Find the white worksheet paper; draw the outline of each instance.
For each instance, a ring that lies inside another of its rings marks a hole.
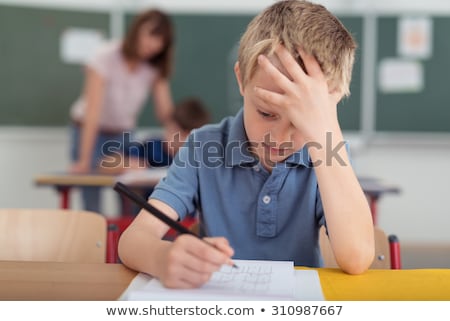
[[[222,300],[323,300],[323,297],[317,272],[313,270],[294,270],[293,262],[279,261],[233,260],[238,267],[237,269],[224,265],[221,270],[213,274],[212,279],[200,288],[187,290],[173,289],[167,289],[156,279],[141,273],[136,277],[125,292],[121,296],[120,300],[168,300],[172,301],[179,300],[187,301],[194,300],[212,301]]]

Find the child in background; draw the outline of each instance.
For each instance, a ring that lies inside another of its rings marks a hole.
[[[374,258],[374,240],[372,219],[367,201],[351,166],[337,116],[337,103],[348,94],[356,45],[354,39],[337,18],[324,7],[307,1],[287,0],[274,3],[251,21],[241,39],[235,71],[244,106],[235,117],[228,117],[218,124],[203,127],[190,135],[186,144],[177,154],[166,177],[156,187],[148,202],[175,220],[182,219],[194,210],[199,212],[200,234],[216,247],[209,246],[192,235],[183,234],[171,242],[161,239],[169,227],[143,210],[122,235],[119,244],[119,257],[130,268],[156,276],[165,286],[173,288],[190,288],[202,286],[223,264],[230,264],[230,259],[291,260],[298,266],[320,267],[322,263],[318,241],[319,228],[325,224],[336,261],[342,270],[351,274],[360,274],[367,270]]]
[[[169,83],[172,66],[173,37],[173,27],[169,16],[158,10],[153,9],[141,13],[133,21],[123,41],[113,41],[102,46],[87,64],[84,90],[76,102],[72,105],[71,112],[72,147],[71,154],[72,164],[69,171],[76,174],[81,174],[98,171],[99,163],[108,151],[104,147],[107,143],[114,142],[124,144],[124,134],[131,134],[135,129],[137,118],[150,92],[154,102],[156,119],[163,124],[172,112],[173,106]],[[85,210],[102,213],[99,187],[83,187],[81,191]]]
[[[123,154],[118,152],[108,156],[101,161],[100,172],[107,174],[122,174],[128,170],[145,169],[156,167],[165,167],[171,164],[174,156],[185,142],[192,130],[203,126],[210,122],[210,115],[208,109],[200,99],[195,97],[189,97],[178,102],[165,124],[162,138],[157,137],[149,139],[143,143],[137,142],[131,142],[123,152]]]

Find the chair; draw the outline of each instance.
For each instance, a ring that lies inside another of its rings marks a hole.
[[[111,218],[107,219],[108,230],[107,241],[107,255],[106,259],[107,263],[119,263],[118,252],[118,243],[120,236],[126,228],[130,225],[134,218],[134,216],[129,216],[125,215],[117,218]]]
[[[107,219],[108,228],[107,257],[107,263],[119,263],[120,261],[118,255],[118,244],[120,236],[126,228],[130,225],[134,218],[134,216],[129,216],[125,215],[118,218]],[[184,226],[189,229],[193,228],[195,229],[197,225],[197,221],[196,217],[192,216],[188,216],[180,223]],[[173,240],[177,237],[177,232],[170,228],[164,237],[165,240]]]
[[[383,230],[376,226],[374,227],[375,245],[375,257],[373,262],[370,267],[370,269],[401,269],[401,256],[398,238],[394,234],[387,237]],[[324,267],[338,267],[324,227],[322,227],[319,232],[319,245],[324,263]]]
[[[92,212],[61,209],[0,209],[0,260],[33,261],[73,262],[84,263],[105,263],[106,249],[107,230],[105,217]]]

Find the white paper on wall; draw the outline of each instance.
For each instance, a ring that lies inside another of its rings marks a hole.
[[[104,35],[99,31],[94,29],[80,28],[68,28],[62,33],[60,41],[60,57],[63,62],[68,63],[83,64],[90,58],[97,47],[105,41]]]
[[[419,92],[424,88],[424,72],[422,63],[414,60],[395,58],[387,58],[380,61],[378,73],[379,86],[380,92],[389,93]]]
[[[406,17],[398,19],[398,40],[397,42],[399,55],[405,57],[423,59],[431,58],[432,52],[433,24],[431,19],[427,17]]]

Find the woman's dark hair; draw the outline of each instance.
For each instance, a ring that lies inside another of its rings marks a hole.
[[[171,74],[172,68],[172,61],[174,38],[173,26],[170,17],[161,11],[156,9],[152,9],[141,13],[134,19],[130,27],[129,27],[122,46],[122,54],[128,59],[136,59],[138,56],[137,51],[138,35],[141,28],[146,22],[152,22],[153,30],[149,31],[154,35],[159,35],[163,38],[164,46],[160,53],[148,59],[148,63],[160,70],[160,76],[167,78]]]

